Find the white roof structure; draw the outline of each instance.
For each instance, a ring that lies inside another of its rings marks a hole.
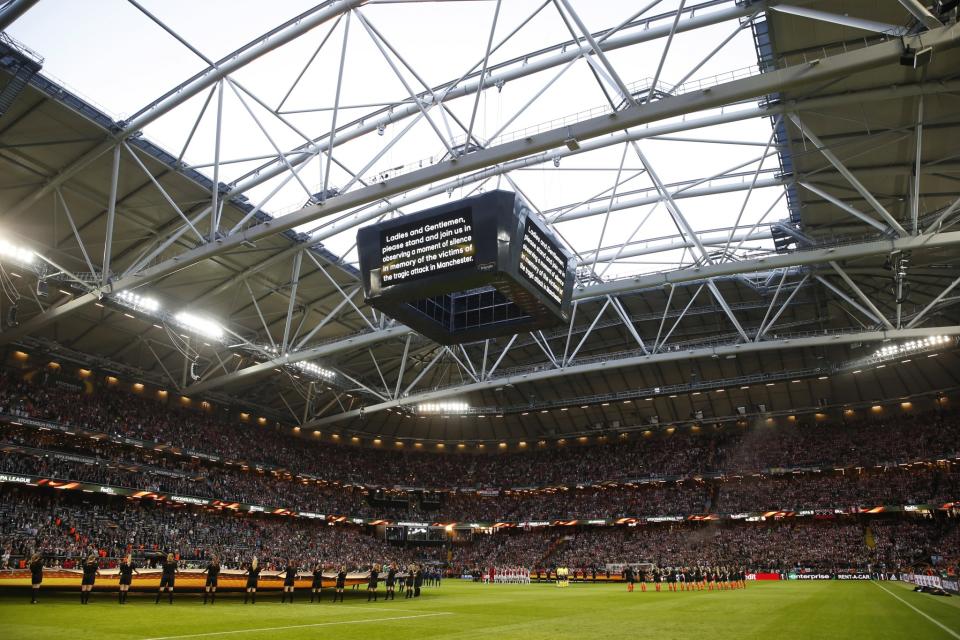
[[[113,0],[82,8],[51,0],[11,0],[0,6],[0,219],[1,343],[94,366],[187,395],[245,408],[306,431],[443,442],[509,442],[623,432],[659,425],[702,424],[948,393],[960,386],[958,360],[960,169],[954,144],[960,128],[960,31],[954,8],[937,15],[917,1],[728,0],[624,2],[347,0],[289,3],[173,3]],[[491,189],[518,191],[578,258],[574,317],[565,328],[451,347],[439,346],[365,305],[357,271],[356,228]]]

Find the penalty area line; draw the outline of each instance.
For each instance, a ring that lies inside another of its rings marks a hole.
[[[873,580],[873,584],[889,595],[902,603],[931,622],[939,627],[958,640],[960,640],[960,634],[940,622],[934,618],[913,605]]]
[[[454,614],[450,612],[435,612],[430,613],[402,616],[396,616],[380,618],[337,621],[317,623],[260,628],[242,629],[191,634],[148,638],[143,640],[174,640],[249,633],[320,627],[354,624],[362,624],[391,621],[396,621],[450,615]]]

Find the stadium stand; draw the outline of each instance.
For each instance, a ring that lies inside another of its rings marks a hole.
[[[648,562],[668,566],[747,566],[756,571],[892,571],[919,562],[954,563],[960,551],[952,505],[960,493],[960,471],[956,459],[958,419],[952,412],[929,412],[890,419],[826,424],[806,421],[771,427],[763,424],[705,434],[661,434],[612,444],[576,445],[523,453],[477,455],[387,451],[316,442],[272,427],[252,426],[202,410],[181,408],[119,390],[73,391],[6,372],[0,379],[0,474],[6,479],[28,476],[53,481],[37,488],[3,484],[1,544],[15,564],[38,548],[52,565],[71,567],[93,545],[108,567],[129,551],[149,563],[167,551],[190,563],[202,563],[214,552],[235,568],[256,554],[267,566],[281,566],[294,553],[305,566],[321,561],[361,569],[372,561],[426,562],[459,574],[487,566],[540,568],[563,565],[596,572],[611,563]],[[398,546],[375,536],[377,526],[403,520],[504,523],[505,530],[451,530],[444,545]],[[77,494],[50,488],[65,483],[83,483],[148,491],[153,500]],[[236,514],[222,504],[282,505],[282,515]],[[171,494],[198,497],[222,506],[217,509],[166,499]],[[884,505],[926,505],[921,511],[857,515],[885,509]],[[295,516],[300,514],[338,514],[338,524]],[[593,519],[632,526],[545,526],[584,524]],[[737,520],[712,521],[712,514],[724,514]],[[770,517],[746,517],[760,510]]]

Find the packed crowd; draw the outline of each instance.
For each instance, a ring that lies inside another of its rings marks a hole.
[[[227,568],[237,568],[256,556],[263,567],[281,567],[292,558],[305,567],[320,562],[366,569],[372,562],[397,561],[406,564],[422,553],[392,546],[351,526],[330,526],[324,521],[243,516],[189,507],[173,507],[148,501],[129,501],[112,499],[82,500],[68,494],[53,495],[36,491],[13,489],[0,493],[0,543],[14,557],[24,557],[37,550],[50,560],[70,564],[95,549],[106,565],[130,553],[141,560],[148,560],[160,554],[175,553],[184,563],[198,565],[217,554]]]
[[[281,475],[264,474],[214,466],[206,467],[191,476],[169,476],[152,473],[149,468],[133,470],[121,459],[86,461],[60,457],[56,451],[36,451],[28,452],[0,451],[0,472],[29,475],[169,493],[265,506],[292,508],[303,511],[330,512],[367,517],[378,516],[377,511],[366,502],[366,491],[353,487],[339,487],[311,482],[299,482]]]
[[[438,546],[393,545],[375,528],[288,518],[244,515],[207,508],[167,505],[147,500],[133,501],[106,496],[85,496],[48,490],[6,487],[0,490],[0,546],[10,558],[21,559],[38,550],[49,565],[72,567],[92,549],[99,555],[103,566],[112,566],[129,552],[141,563],[150,563],[167,553],[175,553],[184,566],[199,566],[217,554],[227,568],[238,568],[255,556],[265,568],[280,568],[292,560],[303,567],[320,563],[365,571],[373,563],[429,564],[462,575],[492,567],[548,568],[558,566],[603,572],[607,564],[648,562],[661,566],[735,566],[767,571],[813,570],[818,571],[890,571],[927,561],[955,563],[960,559],[960,530],[955,519],[909,518],[849,518],[796,522],[784,521],[717,523],[650,524],[636,527],[561,527],[484,531],[458,531]]]
[[[889,505],[943,504],[957,500],[960,495],[960,466],[938,465],[917,465],[912,468],[896,467],[889,469],[793,474],[770,477],[755,477],[730,479],[718,485],[717,505],[725,512],[730,513],[753,511],[761,504],[763,509],[803,510],[866,507]]]
[[[755,426],[742,431],[734,438],[718,438],[716,456],[723,470],[753,470],[784,467],[828,466],[835,463],[865,467],[960,456],[960,417],[955,413],[932,414],[928,412],[910,413],[900,412],[896,417],[865,420],[852,420],[839,425],[831,421],[813,421],[780,427]]]
[[[799,421],[780,427],[754,425],[685,435],[664,433],[584,446],[574,445],[496,455],[440,455],[417,451],[390,451],[329,444],[283,430],[240,422],[225,412],[189,408],[107,387],[90,394],[24,380],[14,372],[0,373],[0,412],[49,420],[78,428],[198,451],[236,461],[272,466],[345,484],[441,488],[490,487],[502,488],[583,484],[601,481],[696,475],[713,472],[751,472],[770,468],[820,465],[867,466],[960,456],[960,416],[953,414],[903,414],[888,420],[871,420],[844,425]],[[154,463],[170,465],[169,458]]]
[[[503,567],[508,566],[541,567],[550,561],[548,557],[558,540],[558,536],[554,531],[541,529],[530,531],[514,531],[485,534],[478,534],[454,542],[451,546],[451,564],[461,575],[468,574],[477,568],[496,566]]]
[[[859,569],[881,566],[890,569],[907,565],[923,557],[944,534],[944,528],[937,523],[899,520],[884,524],[821,522],[798,524],[741,524],[725,526],[693,526],[688,524],[665,527],[623,528],[586,530],[564,537],[552,559],[557,565],[575,567],[597,567],[609,562],[650,562],[663,566],[744,566],[774,571],[787,571],[799,568],[827,571]],[[955,556],[959,549],[951,548]]]
[[[934,459],[960,447],[957,415],[927,414],[882,424],[760,426],[699,436],[662,435],[607,444],[550,449],[503,455],[449,455],[415,452],[391,452],[319,443],[265,427],[229,423],[206,411],[183,408],[108,388],[89,394],[25,381],[9,373],[0,375],[0,414],[36,416],[78,429],[124,437],[153,438],[153,445],[137,447],[121,440],[13,424],[0,424],[0,472],[42,476],[319,513],[335,513],[356,517],[447,521],[523,521],[746,512],[750,511],[847,508],[895,504],[943,504],[960,498],[960,468],[952,463],[849,469],[850,461],[910,460],[927,453]],[[441,487],[526,484],[540,489],[438,491],[429,502],[420,491],[399,492],[400,499],[375,500],[372,486],[385,477]],[[730,473],[738,469],[810,464],[815,460],[846,463],[846,471],[807,472],[794,474]],[[167,445],[187,446],[205,453],[229,456],[245,464],[230,464],[167,451]],[[688,478],[625,483],[622,479],[666,473]],[[550,485],[550,480],[604,479],[603,485]],[[721,479],[692,479],[689,475],[724,468],[728,475]]]
[[[946,462],[887,468],[799,473],[775,476],[733,476],[722,479],[673,481],[487,492],[435,492],[428,501],[422,492],[393,491],[391,500],[376,499],[370,488],[300,479],[277,471],[258,472],[178,456],[170,460],[158,452],[15,425],[0,425],[0,472],[72,480],[312,512],[342,514],[357,517],[445,521],[517,521],[724,513],[774,510],[826,509],[911,504],[944,504],[960,497],[960,467]]]

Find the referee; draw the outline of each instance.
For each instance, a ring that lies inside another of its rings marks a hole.
[[[318,603],[321,601],[322,591],[323,567],[322,563],[317,562],[312,572],[311,597],[311,603],[314,602],[314,597]]]
[[[38,552],[34,552],[31,557],[28,564],[31,574],[31,604],[37,604],[39,592],[43,578],[43,560],[42,555]]]
[[[221,569],[219,557],[215,554],[208,565],[204,568],[203,573],[207,573],[205,583],[203,605],[207,604],[208,596],[211,606],[214,602],[218,583],[219,576]]]
[[[119,586],[118,601],[121,605],[126,604],[129,589],[132,583],[132,577],[134,573],[139,573],[136,569],[130,554],[127,554],[119,566]]]
[[[371,596],[375,603],[378,598],[378,594],[377,590],[378,586],[379,573],[381,568],[379,564],[373,564],[369,575],[367,591],[368,593],[367,602],[371,602]]]
[[[281,603],[285,603],[288,593],[290,602],[292,605],[294,596],[295,582],[297,575],[297,565],[295,561],[291,559],[288,562],[284,571],[283,594]]]
[[[96,576],[99,575],[99,568],[98,559],[96,553],[91,549],[88,556],[82,565],[82,570],[83,574],[81,584],[81,604],[88,604],[91,592],[95,583]]]
[[[166,558],[162,565],[162,571],[159,589],[156,596],[155,604],[158,604],[162,593],[166,590],[168,594],[168,600],[169,604],[173,604],[173,593],[175,582],[175,576],[178,571],[178,564],[175,555],[169,552]]]
[[[258,579],[261,569],[258,564],[258,559],[254,556],[246,572],[247,576],[247,579],[244,598],[244,604],[247,604],[249,597],[252,601],[252,604],[255,604]]]

